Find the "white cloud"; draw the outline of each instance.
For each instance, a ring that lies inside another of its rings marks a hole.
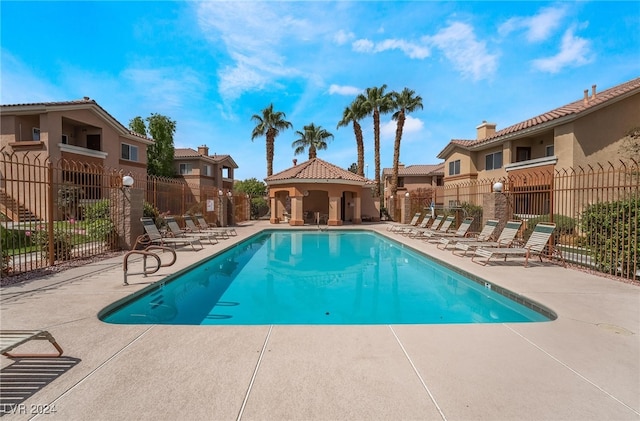
[[[422,131],[424,127],[424,122],[417,118],[412,117],[411,115],[407,115],[405,121],[403,128],[403,140],[406,140],[406,135],[408,135]],[[382,124],[380,128],[381,132],[381,138],[386,139],[394,140],[395,138],[397,123],[394,119]]]
[[[560,25],[561,21],[567,14],[567,7],[549,7],[540,10],[538,14],[530,17],[515,17],[508,20],[498,27],[499,35],[506,36],[513,32],[523,27],[526,31],[526,37],[529,42],[537,42],[546,40]]]
[[[496,71],[498,55],[494,54],[489,54],[485,41],[478,41],[472,27],[466,23],[454,22],[447,27],[439,31],[436,35],[424,37],[424,40],[442,50],[446,58],[452,63],[454,68],[459,71],[465,76],[469,76],[476,80],[484,79],[493,75]]]
[[[66,97],[63,91],[59,88],[57,84],[42,79],[32,68],[5,49],[0,52],[2,60],[1,64],[2,72],[0,79],[0,104],[7,104],[29,103],[38,102],[63,101],[79,98],[72,98]]]
[[[343,45],[355,38],[355,35],[351,32],[347,32],[343,30],[339,30],[333,37],[334,41],[335,42],[339,45]]]
[[[592,61],[590,43],[588,40],[574,35],[574,27],[567,30],[563,35],[560,50],[557,54],[551,57],[539,59],[533,61],[533,66],[539,70],[551,73],[558,73],[562,68],[570,66],[577,67],[588,63]]]
[[[354,96],[360,94],[363,90],[359,88],[351,86],[345,86],[333,84],[329,88],[329,94],[333,95],[333,94],[350,96]]]
[[[414,59],[424,59],[430,55],[430,50],[425,46],[399,39],[387,39],[378,43],[374,43],[367,39],[358,39],[352,44],[353,50],[357,52],[370,53],[378,53],[390,50],[400,50],[408,57]]]
[[[193,100],[196,96],[200,95],[205,88],[205,86],[196,72],[188,68],[151,68],[133,67],[123,71],[121,77],[132,85],[132,90],[142,96],[144,101],[148,103],[155,104],[156,108],[169,109],[180,107]]]

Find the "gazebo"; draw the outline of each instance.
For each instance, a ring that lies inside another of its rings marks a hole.
[[[272,224],[287,222],[293,226],[308,224],[326,224],[330,226],[342,225],[345,221],[360,225],[363,219],[375,221],[379,220],[379,200],[373,197],[373,183],[363,177],[318,158],[314,158],[300,164],[296,164],[292,167],[270,176],[265,179],[269,192],[271,215],[270,220]]]

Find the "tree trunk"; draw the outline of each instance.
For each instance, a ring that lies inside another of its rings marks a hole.
[[[360,126],[358,122],[354,120],[353,123],[353,127],[357,145],[357,174],[363,177],[365,176],[364,171],[364,144],[361,126]]]
[[[402,110],[398,116],[398,118],[394,146],[393,169],[392,175],[391,186],[391,195],[396,196],[398,184],[398,172],[400,152],[400,147],[403,128],[405,120],[405,116]]]

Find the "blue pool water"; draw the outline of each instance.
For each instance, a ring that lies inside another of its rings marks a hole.
[[[549,321],[547,317],[498,293],[488,284],[473,281],[386,237],[365,230],[329,231],[272,230],[261,233],[240,243],[236,246],[150,288],[125,303],[111,306],[101,312],[100,318],[107,323],[129,324],[245,325],[268,324],[422,324],[530,322]]]

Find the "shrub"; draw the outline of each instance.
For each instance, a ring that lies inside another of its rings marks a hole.
[[[640,224],[640,215],[638,211],[640,204],[640,199],[633,198],[614,202],[597,203],[589,206],[583,211],[581,227],[585,235],[593,262],[601,271],[609,273],[621,273],[625,276],[633,278],[638,276],[633,271],[635,258],[640,255],[640,237],[638,228]]]
[[[553,221],[556,225],[556,228],[554,232],[554,242],[558,242],[561,235],[573,235],[577,224],[575,219],[568,216],[557,214],[553,214]],[[529,219],[526,224],[526,228],[523,234],[524,241],[528,240],[536,225],[540,222],[550,222],[551,220],[550,215],[543,215]]]
[[[54,260],[60,261],[69,260],[71,259],[71,253],[73,246],[72,239],[70,234],[62,230],[54,228],[53,235],[53,246]],[[32,243],[38,246],[46,259],[49,259],[50,255],[49,256],[50,239],[47,227],[44,225],[38,225],[34,231],[26,231],[24,234],[31,238]]]
[[[251,219],[258,219],[267,214],[269,207],[266,200],[262,197],[252,197],[251,200]]]
[[[11,268],[10,261],[10,257],[6,249],[2,247],[0,258],[0,272],[2,275],[6,275],[10,272]]]
[[[146,217],[150,217],[154,219],[154,220],[158,217],[160,213],[158,209],[152,204],[148,202],[145,201],[143,207],[143,216]]]
[[[91,239],[108,243],[113,247],[115,247],[117,238],[115,226],[111,218],[110,200],[104,199],[86,207],[84,215],[85,217],[85,226],[87,233]]]

